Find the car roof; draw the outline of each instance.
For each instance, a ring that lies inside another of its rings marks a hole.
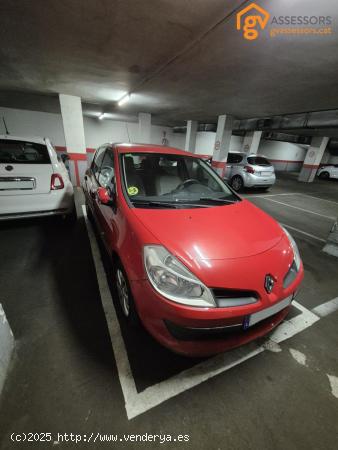
[[[14,140],[19,141],[30,142],[42,144],[46,145],[46,138],[34,136],[17,136],[11,135],[5,134],[7,135],[0,135],[0,139]]]
[[[200,155],[185,151],[175,148],[158,145],[146,144],[119,143],[117,144],[113,144],[119,153],[150,153],[159,154],[177,155],[190,156],[198,158],[200,157]]]

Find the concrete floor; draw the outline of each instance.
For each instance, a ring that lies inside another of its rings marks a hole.
[[[75,227],[69,228],[56,220],[39,220],[0,224],[0,276],[1,300],[17,341],[16,351],[0,403],[0,449],[47,447],[46,443],[11,443],[11,433],[51,432],[55,441],[58,433],[77,433],[88,436],[92,433],[117,434],[122,438],[124,434],[170,434],[174,439],[178,434],[189,435],[189,442],[161,444],[162,448],[227,449],[336,449],[338,444],[338,402],[327,375],[338,377],[338,356],[337,311],[323,318],[304,331],[281,343],[277,350],[264,352],[166,401],[131,420],[127,419],[124,400],[105,315],[102,308],[97,279],[84,220],[80,218]],[[277,184],[268,192],[246,191],[243,195],[283,223],[313,236],[290,230],[297,240],[305,265],[305,280],[297,301],[309,310],[338,296],[337,260],[321,251],[333,221],[331,217],[338,217],[338,183],[318,181],[309,185],[298,183],[294,174],[279,174]],[[130,334],[119,316],[122,334],[137,392],[175,375],[199,362],[174,355],[161,347],[142,330]],[[69,442],[58,446],[70,448],[102,448],[103,442],[77,444]],[[158,443],[120,442],[120,448],[159,447]],[[109,267],[104,260],[109,279]]]

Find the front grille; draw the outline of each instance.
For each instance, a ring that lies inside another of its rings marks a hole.
[[[228,336],[237,331],[243,331],[242,328],[243,327],[242,323],[226,326],[206,328],[204,327],[183,327],[168,320],[164,320],[166,326],[171,335],[175,338],[183,341],[204,340],[223,339]]]
[[[259,297],[258,293],[254,291],[244,290],[231,289],[217,288],[212,288],[212,290],[216,303],[218,307],[233,307],[256,303],[258,301]]]
[[[207,341],[229,339],[238,337],[238,339],[248,334],[251,334],[260,329],[264,329],[266,327],[274,328],[281,321],[285,314],[285,307],[283,310],[261,321],[260,321],[246,329],[243,328],[243,323],[234,324],[229,326],[224,326],[207,328],[203,327],[185,327],[164,319],[165,325],[172,336],[176,339],[182,341]]]

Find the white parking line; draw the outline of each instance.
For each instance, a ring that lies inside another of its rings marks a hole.
[[[259,345],[255,342],[226,353],[222,353],[176,375],[166,380],[149,387],[140,393],[137,392],[120,327],[117,317],[95,235],[87,216],[84,204],[82,208],[88,234],[95,267],[102,304],[105,313],[120,382],[125,401],[127,417],[131,419],[145,412],[167,400],[225,371],[265,351],[266,345]],[[300,310],[301,314],[283,322],[270,336],[270,340],[275,343],[279,343],[299,333],[312,325],[321,318],[298,303],[294,301],[293,305]]]
[[[254,198],[252,197],[261,198],[269,197],[280,196],[297,195],[299,195],[300,194],[296,192],[294,193],[288,193],[270,194],[266,194],[256,195],[247,194],[241,195],[242,197],[247,198]]]
[[[311,198],[327,202],[332,203],[336,205],[338,205],[338,202],[337,202],[319,197],[307,194],[300,193],[299,195],[300,195]]]
[[[105,314],[116,362],[119,377],[126,405],[133,404],[134,398],[137,398],[137,392],[136,387],[129,363],[124,342],[117,317],[103,264],[101,258],[100,252],[96,238],[88,218],[86,209],[84,205],[82,205],[82,209],[85,220],[95,267],[97,277],[101,300]]]
[[[272,202],[286,206],[290,208],[292,208],[308,213],[315,215],[332,220],[336,220],[336,217],[331,216],[327,216],[323,214],[318,213],[313,211],[296,206],[286,203],[282,202],[269,198],[265,197],[260,197],[262,198],[271,202]]]
[[[305,235],[313,239],[326,243],[326,240],[317,236],[294,227],[284,223],[279,222],[283,225],[283,226],[297,232]]]
[[[320,317],[324,317],[338,310],[338,297],[337,297],[333,299],[316,307],[312,309],[312,312]]]

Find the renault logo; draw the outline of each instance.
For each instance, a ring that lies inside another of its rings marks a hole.
[[[268,274],[265,278],[265,284],[264,282],[265,289],[267,293],[271,293],[274,285],[275,281],[272,275]]]

